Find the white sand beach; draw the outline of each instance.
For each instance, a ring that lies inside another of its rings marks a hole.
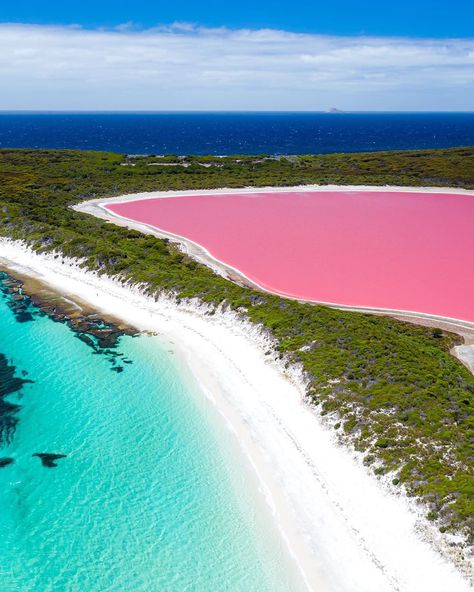
[[[392,487],[389,478],[377,480],[364,466],[356,453],[338,444],[334,431],[327,427],[314,409],[304,402],[304,378],[297,368],[286,369],[272,352],[272,342],[263,331],[227,310],[208,315],[204,307],[195,302],[176,302],[168,298],[153,299],[143,295],[139,289],[80,268],[77,261],[66,260],[59,256],[36,254],[19,242],[0,238],[0,264],[38,278],[55,290],[83,301],[140,329],[163,334],[183,358],[200,384],[203,392],[216,406],[238,440],[245,458],[253,468],[260,491],[267,501],[285,544],[302,572],[308,590],[322,592],[464,592],[470,590],[468,557],[462,561],[460,547],[448,545],[457,538],[444,536],[424,518],[426,511]]]

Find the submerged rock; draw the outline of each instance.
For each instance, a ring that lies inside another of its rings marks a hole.
[[[7,400],[11,395],[15,395],[19,396],[24,385],[33,381],[18,376],[18,372],[16,367],[10,363],[6,356],[0,352],[0,447],[8,446],[11,443],[19,420],[18,413],[21,408],[19,404]]]
[[[13,458],[7,457],[2,457],[4,458],[0,458],[0,468],[3,468],[15,462]]]
[[[139,333],[134,329],[125,325],[107,321],[103,319],[96,313],[85,309],[59,294],[53,293],[40,284],[28,281],[27,294],[23,292],[24,283],[19,279],[13,277],[8,273],[0,272],[0,291],[9,296],[8,305],[14,313],[17,321],[22,322],[32,321],[38,316],[47,316],[54,321],[66,324],[75,333],[76,337],[93,350],[95,354],[106,355],[108,360],[114,365],[115,359],[119,357],[118,346],[120,338],[125,335],[130,336],[135,336]],[[113,369],[118,373],[122,370]]]
[[[58,466],[55,461],[62,458],[64,458],[68,455],[63,454],[43,453],[35,453],[31,456],[35,457],[39,457],[41,461],[43,466],[47,468],[53,468]]]
[[[34,317],[31,311],[31,299],[23,294],[22,289],[22,282],[12,277],[4,272],[0,272],[0,290],[3,294],[11,296],[10,297],[7,304],[15,316],[17,322],[24,323],[33,321]]]

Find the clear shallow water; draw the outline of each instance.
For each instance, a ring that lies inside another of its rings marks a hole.
[[[78,149],[107,150],[134,154],[155,153],[198,154],[291,154],[349,152],[406,149],[424,149],[474,145],[474,113],[215,113],[16,113],[0,112],[0,147]]]
[[[9,414],[11,430],[3,429],[0,456],[14,458],[15,463],[0,469],[0,591],[82,592],[221,591],[287,591],[296,589],[290,580],[287,558],[251,486],[233,437],[204,396],[197,391],[185,369],[157,336],[121,337],[116,355],[131,361],[121,373],[113,372],[109,354],[95,352],[65,325],[32,311],[32,320],[18,321],[8,306],[11,297],[0,294],[0,377],[28,379],[5,399],[21,406],[17,413]],[[54,468],[45,468],[33,452],[67,454]]]

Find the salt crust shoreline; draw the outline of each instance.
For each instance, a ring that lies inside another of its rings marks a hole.
[[[274,345],[266,333],[234,312],[221,310],[209,315],[209,309],[195,301],[176,303],[172,298],[160,297],[156,300],[144,295],[140,289],[80,268],[78,262],[53,255],[36,254],[19,242],[0,238],[0,263],[37,278],[59,292],[75,297],[142,330],[157,332],[166,336],[186,362],[202,388],[228,422],[255,471],[259,484],[285,542],[303,576],[307,590],[322,592],[462,592],[471,590],[467,577],[468,562],[454,564],[453,548],[448,546],[449,538],[443,536],[423,517],[426,511],[391,487],[389,478],[378,480],[363,466],[360,454],[338,444],[334,431],[325,426],[315,409],[304,403],[305,380],[300,368],[285,369],[284,363],[273,354],[266,354]]]

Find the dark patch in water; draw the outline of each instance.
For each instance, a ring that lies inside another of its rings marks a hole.
[[[102,355],[115,366],[117,359],[124,355],[118,351],[119,340],[123,335],[136,336],[138,333],[129,329],[120,328],[112,323],[108,323],[99,318],[97,314],[92,314],[82,313],[73,317],[60,311],[50,303],[36,302],[33,297],[33,302],[41,308],[40,314],[45,314],[55,321],[65,323],[74,332],[75,336],[93,350],[94,354]]]
[[[20,405],[7,401],[6,398],[11,395],[20,392],[24,384],[33,382],[33,381],[16,376],[16,369],[14,365],[9,362],[5,355],[0,353],[0,447],[8,446],[11,442],[17,425],[19,421],[17,415],[21,407]]]
[[[8,306],[13,313],[17,322],[22,323],[34,321],[34,311],[32,310],[32,302],[30,298],[22,293],[22,282],[14,278],[3,272],[0,272],[0,292],[7,296],[8,296],[7,303]]]
[[[102,319],[96,313],[76,313],[75,309],[71,310],[60,297],[47,298],[34,294],[30,297],[23,293],[23,283],[17,279],[4,272],[0,272],[0,293],[4,294],[7,299],[7,304],[14,314],[17,322],[26,322],[33,321],[36,316],[47,316],[53,321],[66,324],[74,332],[75,336],[92,349],[95,354],[103,355],[111,362],[113,371],[122,373],[123,367],[117,365],[118,359],[124,355],[117,351],[120,338],[124,335],[136,336],[137,332],[130,329],[119,327]],[[127,360],[127,364],[133,363],[131,360]]]
[[[95,350],[96,346],[91,336],[85,333],[76,333],[75,336],[77,338],[90,347]]]
[[[4,457],[0,458],[0,468],[3,468],[14,463],[15,462],[13,458],[7,457]]]
[[[39,457],[41,461],[43,466],[47,468],[54,468],[58,466],[55,461],[62,458],[64,458],[68,455],[63,454],[43,453],[35,453],[31,456],[35,457]]]

